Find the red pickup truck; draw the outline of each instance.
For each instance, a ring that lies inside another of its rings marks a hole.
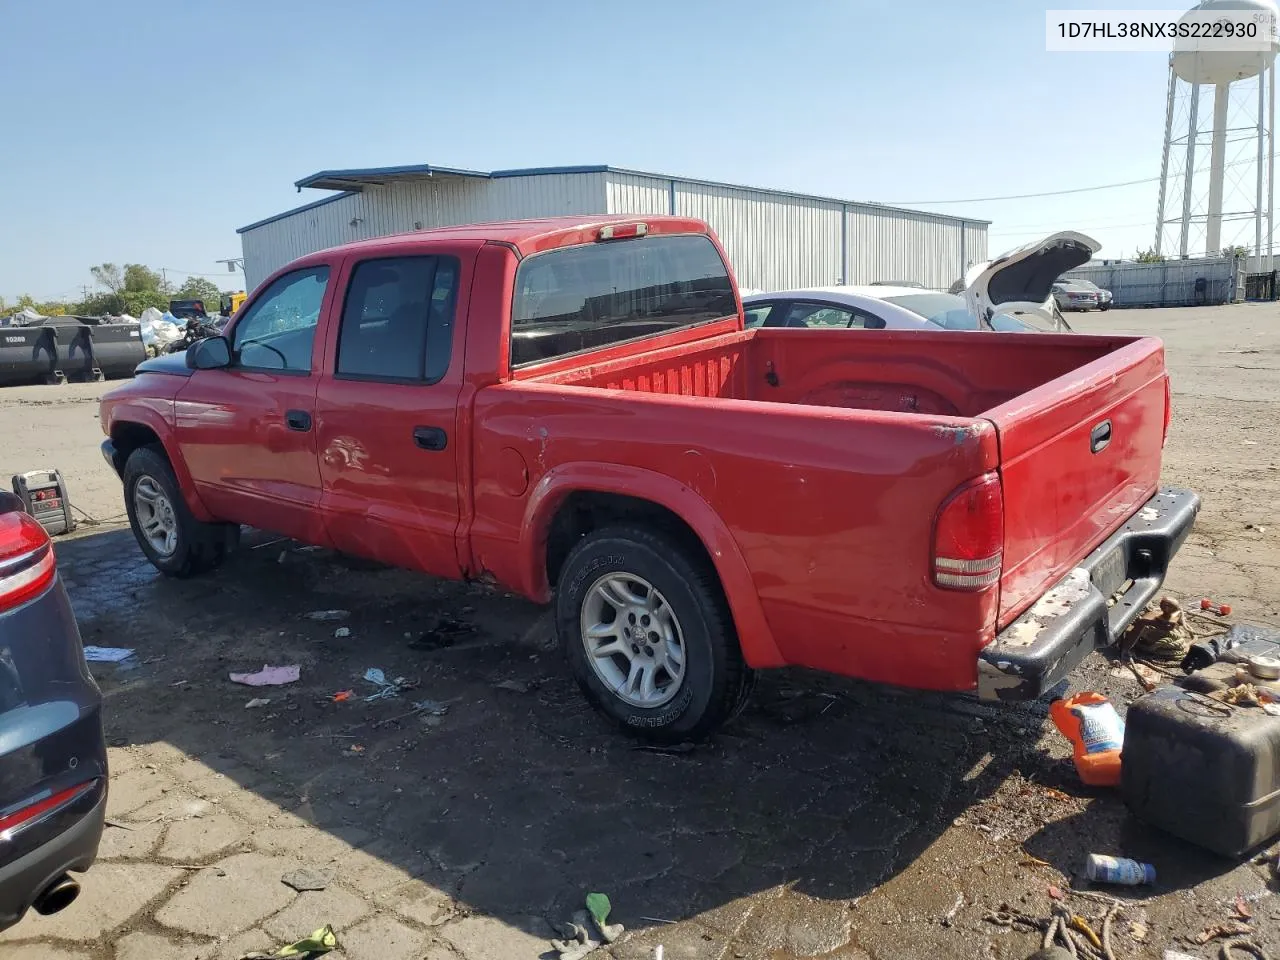
[[[1113,641],[1153,595],[1200,507],[1195,494],[1157,485],[1171,405],[1161,343],[1154,339],[1113,336],[744,329],[740,299],[721,247],[702,221],[673,217],[540,220],[453,227],[360,242],[299,258],[260,286],[226,330],[179,355],[151,359],[101,403],[104,455],[123,479],[127,511],[141,549],[163,573],[187,577],[220,563],[246,525],[442,577],[488,579],[540,603],[554,601],[559,635],[575,678],[598,708],[632,730],[667,741],[706,735],[742,708],[755,669],[796,665],[908,687],[964,691],[999,700],[1039,697],[1092,650]]]

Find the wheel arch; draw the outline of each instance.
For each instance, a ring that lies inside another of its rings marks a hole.
[[[525,593],[538,600],[549,601],[558,572],[574,543],[595,529],[628,521],[653,524],[690,551],[697,551],[715,570],[735,625],[744,658],[753,669],[785,665],[766,620],[749,569],[729,529],[715,511],[696,491],[672,478],[646,469],[612,464],[582,463],[562,465],[548,472],[536,486],[528,502],[521,534],[522,567],[526,574]]]
[[[111,422],[108,434],[114,447],[113,465],[122,477],[129,456],[136,450],[145,446],[159,446],[172,467],[187,506],[198,520],[208,523],[216,519],[205,507],[198,494],[192,477],[169,425],[158,413],[147,408],[133,407],[116,413]]]

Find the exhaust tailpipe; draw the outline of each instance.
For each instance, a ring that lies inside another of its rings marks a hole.
[[[41,915],[47,916],[58,913],[73,903],[78,897],[80,893],[80,887],[79,883],[64,873],[37,896],[33,904],[35,911]]]

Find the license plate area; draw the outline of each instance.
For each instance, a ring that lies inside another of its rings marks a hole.
[[[1104,597],[1110,597],[1120,590],[1126,579],[1126,557],[1125,552],[1122,548],[1112,550],[1094,566],[1091,575],[1091,580],[1094,585]]]

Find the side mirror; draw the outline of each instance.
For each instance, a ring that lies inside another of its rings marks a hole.
[[[231,360],[231,346],[229,340],[222,336],[216,336],[199,340],[186,350],[186,362],[188,367],[192,369],[213,369],[229,367]]]

